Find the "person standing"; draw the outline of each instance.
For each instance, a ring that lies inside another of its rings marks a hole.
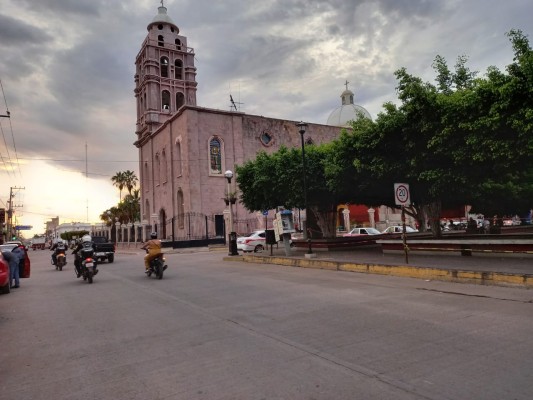
[[[10,275],[9,280],[9,284],[11,288],[20,288],[19,281],[19,263],[20,259],[16,252],[10,251],[2,251],[2,255],[9,265]]]
[[[26,257],[25,252],[22,246],[19,245],[12,250],[12,253],[16,254],[18,258],[18,265],[16,269],[14,277],[15,281],[15,288],[19,288],[19,282],[21,271],[24,272],[25,255]]]

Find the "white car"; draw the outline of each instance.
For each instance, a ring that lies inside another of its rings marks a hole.
[[[378,235],[382,233],[377,230],[377,229],[370,227],[363,227],[359,228],[353,228],[349,233],[343,234],[343,237],[361,236],[366,235]]]
[[[262,252],[266,247],[266,235],[265,230],[257,230],[245,236],[237,238],[237,249],[243,252]]]
[[[389,226],[389,227],[385,229],[382,233],[384,234],[403,233],[403,226]],[[406,226],[406,233],[415,233],[419,231],[409,226]]]

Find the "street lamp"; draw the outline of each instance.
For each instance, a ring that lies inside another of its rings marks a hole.
[[[306,163],[304,141],[304,135],[308,126],[305,122],[300,122],[296,124],[301,137],[302,159],[303,170],[302,172],[303,188],[305,213],[306,217],[305,224],[302,224],[304,239],[307,238],[309,246],[308,254],[312,254],[311,245],[311,240],[308,236],[307,232],[308,214],[308,201],[307,197],[306,174]]]
[[[231,181],[233,176],[233,172],[231,170],[227,170],[224,174],[227,180],[227,195],[229,202],[229,229],[230,231],[228,236],[229,248],[229,255],[232,256],[238,255],[236,239],[236,233],[234,232],[233,221],[233,216],[232,201],[230,197],[231,189]]]

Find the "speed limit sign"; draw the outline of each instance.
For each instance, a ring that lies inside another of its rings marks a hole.
[[[405,206],[409,206],[410,204],[410,200],[409,185],[404,183],[395,183],[394,186],[395,203],[396,205]]]

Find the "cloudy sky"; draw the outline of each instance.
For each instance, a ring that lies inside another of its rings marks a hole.
[[[502,70],[512,62],[512,49],[506,34],[511,29],[520,29],[527,35],[533,34],[532,0],[302,0],[165,0],[164,4],[170,16],[195,50],[198,87],[197,102],[200,106],[229,110],[229,95],[242,104],[240,110],[247,113],[324,124],[332,110],[339,106],[345,80],[355,95],[355,103],[364,106],[375,118],[385,101],[396,101],[394,71],[405,66],[410,73],[433,83],[435,75],[431,65],[436,55],[443,55],[452,69],[458,56],[467,55],[469,68],[482,76],[490,65]],[[44,222],[59,215],[60,222],[83,221],[97,222],[99,214],[119,202],[119,192],[109,181],[116,172],[129,169],[138,174],[137,150],[134,146],[136,114],[134,94],[134,60],[147,33],[146,27],[156,14],[159,0],[0,0],[0,78],[3,90],[0,99],[0,115],[10,110],[11,118],[0,118],[0,207],[6,207],[12,187],[18,224],[34,226],[26,235],[44,232]]]

